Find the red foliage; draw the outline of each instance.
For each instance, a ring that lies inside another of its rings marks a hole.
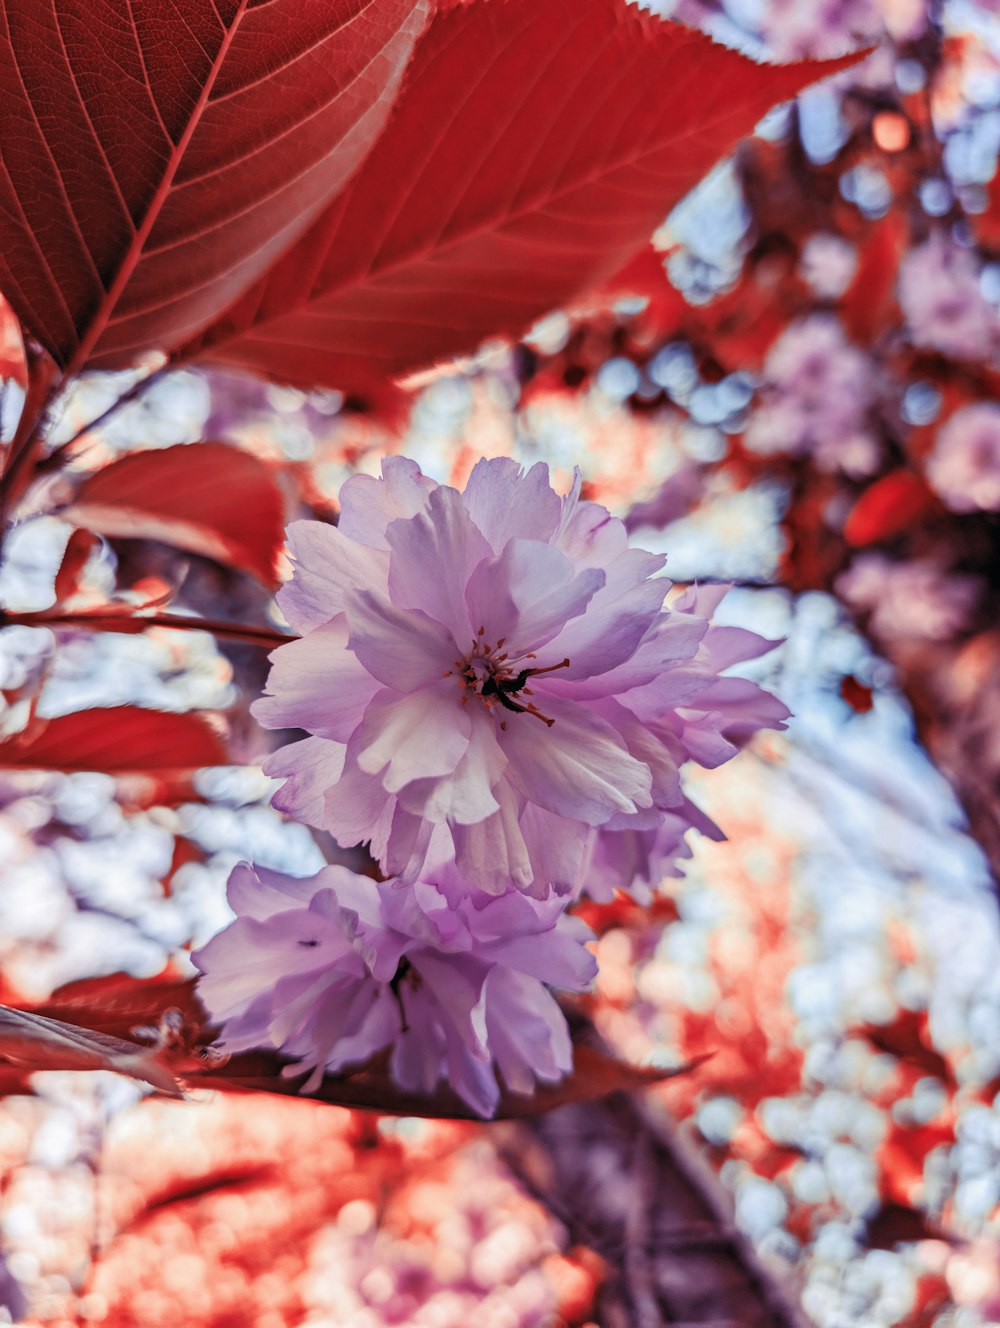
[[[762,67],[704,37],[613,0],[507,0],[478,2],[437,12],[413,59],[394,117],[349,187],[282,263],[183,354],[250,370],[303,386],[319,383],[354,387],[472,350],[487,336],[519,333],[541,314],[567,302],[622,267],[668,211],[771,105],[858,58]]]
[[[898,210],[892,210],[875,224],[860,249],[859,259],[852,282],[842,299],[840,309],[846,331],[859,344],[868,345],[888,326],[895,322],[896,308],[895,289],[899,264],[907,239],[908,230],[904,216]]]
[[[82,575],[91,554],[100,543],[97,537],[90,531],[77,529],[71,532],[54,583],[55,600],[58,605],[73,598],[79,590]]]
[[[284,500],[272,470],[249,452],[215,441],[128,454],[85,479],[64,517],[87,528],[111,536],[157,539],[248,571],[270,588],[276,586],[275,561],[284,541]]]
[[[109,977],[85,980],[63,987],[35,1012],[102,1036],[127,1037],[172,1017],[172,1040],[176,1050],[172,1067],[187,1083],[225,1090],[276,1093],[391,1114],[446,1119],[478,1119],[461,1099],[442,1083],[430,1094],[409,1093],[395,1085],[383,1056],[353,1072],[326,1076],[316,1089],[301,1093],[302,1074],[282,1075],[286,1062],[273,1053],[255,1052],[231,1057],[216,1064],[200,1060],[199,1049],[210,1043],[213,1035],[195,994],[194,982],[166,976],[145,981],[118,974]],[[689,1072],[695,1062],[667,1069],[629,1065],[583,1043],[574,1048],[574,1072],[555,1085],[540,1084],[532,1096],[504,1092],[496,1115],[499,1120],[531,1117],[565,1104],[595,1101],[612,1093],[650,1086]]]
[[[955,1143],[955,1127],[954,1114],[949,1110],[943,1119],[920,1126],[909,1126],[894,1122],[878,1153],[880,1169],[881,1193],[889,1206],[907,1206],[919,1201],[923,1196],[925,1162],[928,1154],[937,1147],[949,1147]]]
[[[12,379],[24,387],[27,380],[27,373],[19,323],[10,306],[4,298],[0,295],[0,381]]]
[[[0,742],[0,768],[46,769],[68,771],[99,771],[111,774],[180,772],[225,763],[228,758],[222,737],[201,714],[167,713],[131,706],[85,710],[53,719],[37,720],[25,731]]]
[[[257,6],[242,0],[189,0],[182,7],[132,4],[102,9],[98,31],[91,6],[40,7],[32,0],[9,0],[0,23],[0,80],[6,90],[0,196],[5,238],[0,250],[0,285],[24,322],[60,365],[120,367],[147,350],[168,348],[202,328],[265,271],[304,230],[365,155],[388,113],[393,94],[425,14],[421,0],[369,0],[360,12],[353,0],[276,0]]]
[[[940,1079],[947,1087],[954,1089],[956,1082],[951,1067],[942,1055],[933,1048],[930,1040],[928,1015],[926,1011],[917,1012],[903,1009],[892,1022],[882,1025],[867,1024],[856,1031],[879,1050],[893,1055],[912,1070]]]
[[[852,675],[846,675],[841,678],[839,693],[842,699],[858,714],[867,714],[873,709],[873,689],[860,681]]]
[[[889,539],[904,533],[939,506],[938,501],[922,477],[909,470],[897,470],[878,479],[861,495],[849,514],[844,527],[844,538],[851,547],[859,547]]]

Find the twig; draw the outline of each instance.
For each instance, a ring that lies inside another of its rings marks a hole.
[[[284,633],[269,627],[258,627],[172,613],[138,614],[130,615],[118,613],[62,613],[45,610],[38,612],[0,612],[0,626],[18,625],[34,627],[56,627],[135,634],[151,627],[208,632],[223,639],[266,648],[273,648],[298,639],[295,635]]]
[[[505,1125],[496,1141],[509,1168],[567,1229],[571,1243],[587,1245],[603,1258],[608,1271],[599,1295],[595,1319],[602,1324],[633,1328],[662,1328],[666,1325],[725,1324],[727,1328],[807,1328],[808,1320],[795,1304],[792,1293],[764,1265],[729,1216],[719,1183],[671,1125],[623,1093],[600,1102],[567,1106],[523,1124]]]
[[[72,436],[61,444],[39,463],[37,469],[46,472],[59,468],[78,441],[86,435],[98,429],[125,406],[137,400],[151,387],[165,376],[174,367],[168,362],[135,383],[96,417],[76,430]]]

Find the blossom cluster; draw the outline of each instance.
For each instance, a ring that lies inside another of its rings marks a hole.
[[[427,478],[411,460],[389,458],[379,479],[358,475],[342,486],[339,524],[299,521],[288,530],[294,570],[278,601],[298,639],[278,649],[255,717],[268,728],[305,730],[307,737],[277,749],[264,770],[284,780],[274,804],[294,819],[326,830],[344,847],[365,843],[386,879],[378,883],[337,866],[301,881],[243,866],[232,877],[229,896],[237,920],[197,955],[203,998],[229,1051],[272,1046],[316,1079],[389,1051],[391,1072],[403,1088],[429,1092],[442,1077],[479,1114],[493,1114],[502,1091],[531,1092],[535,1079],[555,1081],[572,1067],[566,1023],[547,986],[580,991],[595,974],[586,928],[567,911],[583,893],[602,900],[619,888],[645,900],[686,853],[686,831],[722,834],[684,795],[679,771],[688,760],[713,768],[730,758],[756,729],[784,727],[787,708],[752,682],[723,674],[730,665],[762,654],[774,644],[750,632],[711,621],[725,587],[694,587],[665,607],[664,557],[629,547],[624,524],[574,489],[558,496],[541,462],[525,473],[509,459],[480,460],[462,492]]]
[[[952,511],[964,513],[980,510],[1000,511],[1000,406],[990,402],[979,402],[958,409],[940,429],[933,449],[927,460],[927,479]]]
[[[935,234],[921,246],[910,251],[900,263],[899,299],[914,345],[960,359],[980,360],[991,357],[1000,342],[1000,319],[981,291],[979,267],[972,253],[940,234]]]
[[[817,313],[794,322],[777,338],[766,359],[759,400],[749,419],[745,435],[746,446],[766,456],[780,451],[796,455],[812,453],[822,470],[840,470],[856,478],[876,471],[881,457],[880,445],[869,418],[876,404],[877,394],[874,372],[867,356],[850,344],[839,321],[831,314]]]

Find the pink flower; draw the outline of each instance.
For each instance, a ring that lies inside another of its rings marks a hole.
[[[934,559],[919,559],[907,562],[894,562],[880,553],[868,552],[858,555],[836,581],[836,591],[851,607],[871,615],[870,624],[877,636],[890,640],[950,640],[967,628],[983,590],[982,582],[974,576],[949,572]]]
[[[978,266],[971,254],[937,233],[918,248],[911,250],[901,262],[899,282],[899,299],[915,345],[930,348],[961,359],[990,360],[996,347],[1000,326],[997,314],[980,291]]]
[[[709,622],[696,656],[676,672],[675,685],[686,680],[684,704],[655,717],[656,729],[663,735],[671,734],[678,765],[690,760],[713,769],[734,757],[754,733],[764,728],[783,730],[791,713],[780,700],[745,678],[723,676],[727,667],[764,655],[777,644],[750,631]],[[618,819],[597,831],[585,882],[585,891],[595,899],[608,899],[615,888],[631,893],[641,903],[647,903],[664,877],[680,875],[679,860],[692,856],[684,835],[693,828],[718,841],[724,833],[694,804],[685,798],[681,807],[664,808],[658,824],[649,828],[640,817]],[[690,587],[672,606],[675,611],[710,620],[728,589],[724,584]]]
[[[617,889],[628,893],[641,905],[648,905],[664,880],[682,876],[681,862],[693,856],[686,837],[689,831],[696,829],[717,842],[726,838],[722,830],[693,803],[687,800],[679,813],[665,815],[659,827],[653,830],[600,830],[595,834],[593,849],[585,879],[585,893],[598,902],[609,902]]]
[[[237,919],[192,957],[202,973],[198,991],[212,1019],[221,1024],[220,1048],[231,1053],[269,1046],[298,1063],[287,1072],[312,1071],[305,1089],[316,1086],[324,1073],[363,1063],[379,1051],[391,1047],[390,1072],[403,1090],[430,1093],[442,1078],[480,1115],[492,1116],[499,1100],[498,1072],[512,1092],[532,1093],[536,1079],[554,1083],[572,1068],[572,1050],[565,1018],[545,984],[581,991],[593,979],[597,965],[584,943],[592,936],[584,923],[563,913],[564,901],[553,892],[538,900],[517,891],[491,897],[465,883],[452,862],[435,853],[440,834],[421,879],[404,884],[391,880],[378,884],[336,865],[302,880],[240,863],[229,878],[229,899]]]
[[[312,736],[276,752],[264,769],[287,780],[274,803],[297,818],[327,829],[345,846],[366,841],[387,874],[417,874],[434,826],[449,826],[460,871],[486,890],[578,886],[592,826],[657,826],[665,811],[683,806],[677,765],[685,751],[675,727],[695,730],[702,721],[675,718],[689,697],[706,689],[704,669],[688,669],[709,624],[695,613],[663,609],[662,557],[628,547],[625,527],[599,505],[554,493],[542,463],[524,474],[513,460],[480,460],[463,493],[430,480],[410,460],[389,458],[380,479],[356,476],[343,486],[339,527],[300,521],[289,529],[295,573],[278,598],[300,640],[276,650],[266,695],[253,710],[266,727],[304,729]]]
[[[877,395],[870,359],[849,343],[837,318],[820,313],[793,322],[775,342],[767,357],[759,401],[749,419],[744,437],[747,447],[760,453],[812,454],[822,470],[841,470],[852,476],[871,474],[878,466],[881,450],[868,419]]]
[[[982,402],[959,408],[940,429],[926,466],[927,478],[951,510],[958,512],[970,512],[978,510],[1000,511],[1000,405]]]

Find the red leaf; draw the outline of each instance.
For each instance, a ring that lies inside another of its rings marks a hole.
[[[8,303],[0,295],[0,386],[4,380],[13,379],[23,388],[27,382],[27,371],[24,350],[17,318]]]
[[[910,1205],[924,1190],[926,1157],[932,1150],[943,1147],[950,1148],[955,1142],[955,1121],[950,1113],[943,1119],[929,1124],[912,1126],[893,1122],[887,1136],[878,1148],[877,1157],[880,1174],[880,1190],[886,1204]]]
[[[913,524],[928,515],[937,505],[935,497],[921,477],[908,470],[898,470],[877,480],[862,494],[848,516],[844,528],[844,537],[849,545],[857,547],[892,538],[907,531]]]
[[[860,682],[855,676],[850,674],[842,676],[839,687],[839,693],[842,699],[858,714],[866,714],[872,710],[874,704],[872,687]]]
[[[168,713],[128,706],[85,710],[50,720],[41,720],[24,732],[0,742],[0,768],[20,768],[71,771],[95,771],[116,774],[188,770],[225,763],[228,759],[223,740],[201,715]]]
[[[195,979],[182,979],[168,969],[156,977],[142,979],[123,973],[78,980],[60,987],[34,1012],[116,1036],[129,1037],[137,1026],[156,1024],[167,1010],[178,1009],[193,1026],[204,1024],[204,1013],[195,993]]]
[[[275,559],[283,543],[284,501],[272,471],[256,457],[238,448],[214,442],[178,446],[127,455],[84,480],[71,506],[61,514],[67,519],[109,536],[157,539],[248,571],[271,588],[276,585]]]
[[[173,1096],[182,1096],[173,1077],[161,1062],[157,1049],[41,1016],[36,1013],[0,1006],[0,1061],[18,1067],[25,1073],[46,1070],[110,1070],[137,1078]]]
[[[621,928],[645,928],[655,924],[668,924],[679,920],[679,913],[676,901],[669,895],[657,894],[648,906],[641,906],[628,896],[620,892],[616,892],[615,898],[607,903],[596,903],[586,900],[574,906],[574,914],[580,917],[599,937],[611,930]]]
[[[879,1050],[889,1053],[908,1065],[927,1075],[937,1078],[950,1087],[955,1087],[955,1080],[948,1061],[930,1045],[929,1023],[926,1011],[918,1012],[901,1010],[893,1022],[885,1025],[866,1024],[857,1031]]]
[[[908,229],[903,212],[893,210],[876,223],[861,250],[855,275],[841,302],[840,314],[849,336],[863,346],[870,345],[888,324],[897,320],[893,315],[896,308],[895,289],[899,262],[907,241]]]
[[[90,531],[77,529],[71,532],[54,582],[55,602],[60,605],[73,597],[79,589],[81,577],[91,554],[100,542]]]
[[[415,54],[392,120],[352,183],[277,268],[184,353],[307,386],[323,383],[349,388],[473,350],[486,335],[516,334],[541,315],[608,277],[639,249],[668,211],[772,105],[859,58],[763,67],[693,31],[661,20],[619,0],[479,0],[438,10]]]
[[[162,3],[38,4],[36,0],[6,0],[0,19],[0,80],[5,92],[0,130],[0,286],[22,319],[61,366],[121,367],[146,350],[168,348],[197,332],[260,276],[308,226],[363,158],[384,122],[425,12],[424,0],[168,0]]]

